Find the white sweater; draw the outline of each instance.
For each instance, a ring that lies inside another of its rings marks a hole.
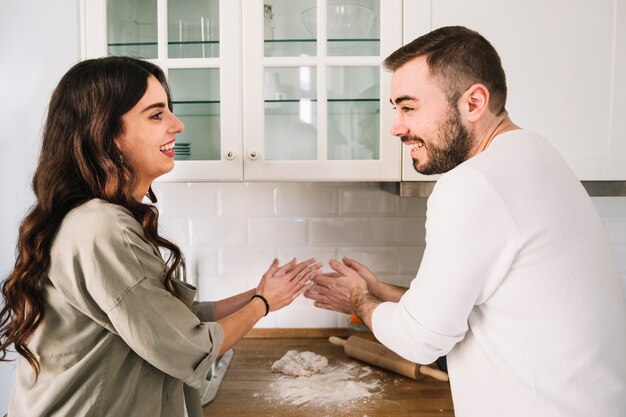
[[[373,312],[373,332],[381,342],[402,356],[417,363],[428,364],[446,353],[456,417],[626,417],[626,304],[615,258],[602,221],[583,187],[558,153],[542,138],[523,129],[500,134],[486,150],[441,176],[428,202],[426,229],[426,248],[417,276],[399,303],[382,303]]]

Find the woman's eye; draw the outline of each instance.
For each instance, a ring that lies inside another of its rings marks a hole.
[[[162,112],[160,112],[155,114],[151,116],[150,115],[150,119],[155,120],[161,120],[162,118]]]

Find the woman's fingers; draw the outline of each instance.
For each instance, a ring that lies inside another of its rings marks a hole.
[[[303,271],[307,272],[313,264],[317,265],[318,263],[321,267],[321,264],[316,262],[315,258],[311,258],[298,264],[287,274],[285,275],[288,279],[290,281],[296,279]]]
[[[270,266],[264,275],[270,277],[274,276],[279,267],[278,259],[276,258],[274,258],[271,265]]]
[[[310,289],[310,287],[314,284],[310,283],[303,283],[301,287],[292,297],[291,301],[295,300],[298,297]]]
[[[296,260],[295,256],[292,260],[278,268],[275,274],[277,276],[281,276],[286,274],[292,269],[296,266]]]

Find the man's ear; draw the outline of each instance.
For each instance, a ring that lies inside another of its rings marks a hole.
[[[488,89],[483,84],[475,84],[468,88],[459,101],[461,115],[470,122],[477,122],[488,110],[489,98],[490,98]]]

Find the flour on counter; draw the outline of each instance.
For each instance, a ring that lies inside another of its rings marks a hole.
[[[284,374],[294,376],[310,376],[317,373],[328,365],[328,361],[326,357],[308,351],[298,352],[295,350],[290,350],[280,359],[273,364],[271,368],[273,372],[281,372]]]
[[[377,378],[362,378],[371,374],[371,368],[353,364],[340,364],[340,365],[327,367],[317,374],[305,378],[281,377],[269,386],[271,397],[275,400],[293,405],[322,406],[337,406],[340,402],[343,408],[350,405],[356,405],[360,402],[376,396],[382,390],[380,382]]]

